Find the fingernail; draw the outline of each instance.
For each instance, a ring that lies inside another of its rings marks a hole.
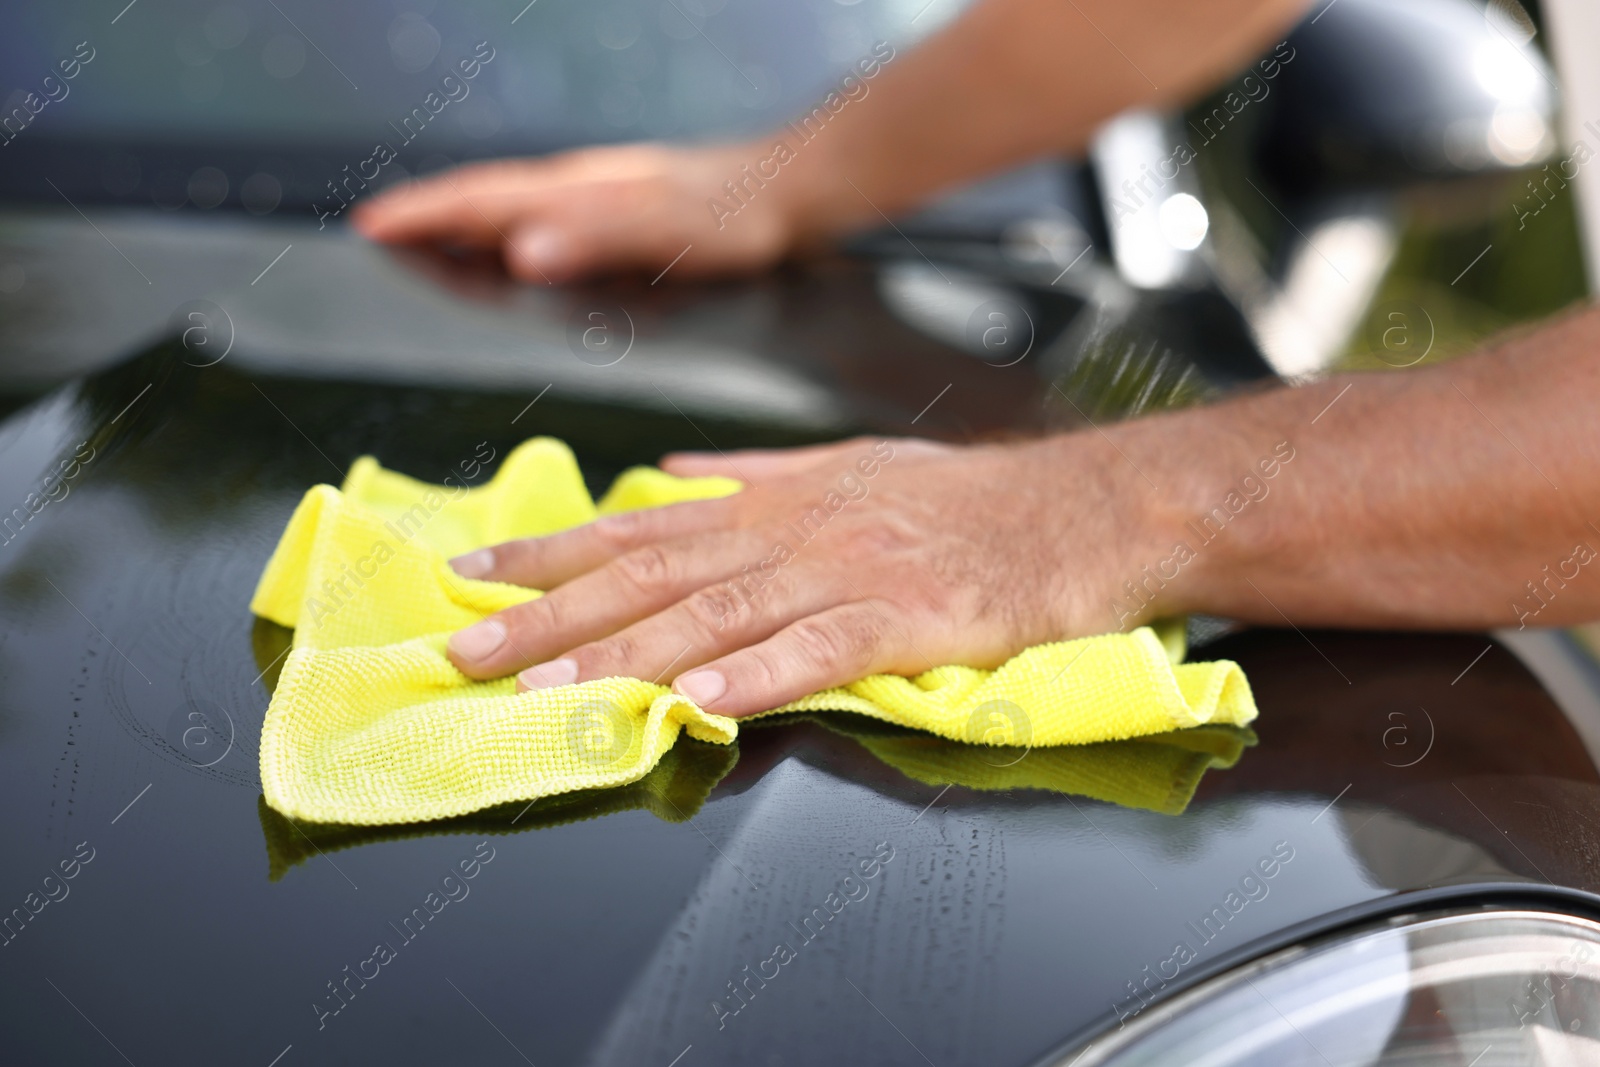
[[[700,670],[681,676],[675,680],[673,687],[676,691],[703,708],[713,703],[724,695],[727,689],[726,679],[719,672],[712,670]]]
[[[563,234],[549,228],[536,228],[521,231],[516,235],[515,246],[519,254],[540,268],[552,269],[561,267],[568,257],[569,245]]]
[[[541,689],[570,684],[576,682],[579,668],[577,662],[569,658],[561,658],[531,667],[519,674],[518,679],[527,690]]]
[[[471,626],[452,635],[448,642],[449,649],[467,661],[480,661],[490,656],[505,643],[507,635],[505,627],[499,620],[489,619]]]
[[[450,565],[460,576],[471,579],[480,578],[490,573],[494,569],[495,556],[492,549],[484,548],[450,559]]]

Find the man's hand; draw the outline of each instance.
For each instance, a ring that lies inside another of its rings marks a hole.
[[[762,189],[733,216],[720,219],[708,208],[708,201],[725,198],[723,182],[742,179],[741,168],[761,157],[739,145],[697,149],[641,144],[578,150],[542,159],[511,160],[467,166],[393,189],[357,205],[352,216],[355,227],[368,238],[389,243],[429,243],[498,249],[511,275],[535,283],[556,283],[601,273],[632,270],[653,274],[673,264],[676,277],[761,269],[787,253],[793,238],[779,189]]]
[[[354,208],[354,226],[371,239],[387,242],[433,242],[499,249],[512,275],[535,283],[556,283],[609,272],[638,271],[653,277],[693,245],[673,269],[673,278],[753,270],[770,265],[798,246],[814,245],[914,208],[942,190],[1049,155],[1080,153],[1105,119],[1132,106],[1168,106],[1210,89],[1277,39],[1304,12],[1305,0],[1000,0],[983,0],[903,58],[883,58],[868,79],[825,94],[792,124],[740,145],[679,149],[655,143],[594,148],[547,157],[468,166],[380,195]],[[776,175],[770,163],[780,142],[787,152]],[[1159,72],[1160,90],[1144,71]]]
[[[863,439],[810,449],[669,457],[663,466],[680,475],[724,474],[746,481],[748,488],[730,497],[613,516],[571,531],[482,550],[453,561],[460,574],[552,590],[453,636],[449,655],[466,674],[484,679],[517,672],[524,688],[539,688],[621,674],[666,683],[711,712],[736,716],[766,710],[818,690],[884,671],[912,675],[949,662],[992,667],[1034,643],[1115,629],[1111,592],[1134,571],[1124,561],[1156,557],[1155,523],[1119,509],[1106,483],[1127,473],[1115,453],[1094,436],[1080,436],[1022,445],[949,447],[919,441]]]
[[[1202,612],[1271,625],[1443,628],[1561,626],[1600,618],[1600,435],[1594,433],[1593,397],[1600,394],[1600,309],[1592,308],[1507,340],[1477,357],[1400,374],[1356,375],[1020,444],[950,447],[915,441],[864,439],[811,449],[670,457],[663,465],[678,475],[729,474],[748,486],[731,497],[615,516],[554,536],[502,545],[455,560],[459,572],[553,591],[454,635],[451,658],[472,677],[520,676],[530,688],[619,675],[664,681],[712,712],[741,716],[877,672],[913,675],[947,662],[991,667],[1035,643],[1124,629],[1156,617]]]

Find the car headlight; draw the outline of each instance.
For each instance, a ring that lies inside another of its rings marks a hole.
[[[1081,1067],[1399,1067],[1487,1067],[1600,1064],[1600,922],[1557,914],[1509,910],[1410,916],[1314,944],[1286,950],[1221,975],[1166,1003],[1155,1004],[1061,1063]]]

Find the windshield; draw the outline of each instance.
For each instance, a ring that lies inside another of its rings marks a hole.
[[[406,133],[405,119],[434,93],[448,104],[431,116],[423,151],[451,155],[543,150],[577,143],[646,138],[694,138],[750,132],[776,124],[819,96],[881,39],[903,47],[954,12],[954,0],[804,0],[601,0],[345,0],[332,4],[303,0],[137,0],[119,13],[113,5],[31,5],[9,12],[0,43],[0,98],[8,115],[31,93],[54,98],[28,136],[186,142],[202,136],[240,145],[278,143],[365,146]],[[75,78],[60,82],[60,62],[80,61]]]

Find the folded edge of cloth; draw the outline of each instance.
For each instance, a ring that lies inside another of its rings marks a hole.
[[[531,589],[461,578],[447,564],[450,556],[505,539],[551,532],[607,512],[727,494],[739,485],[727,479],[678,479],[643,467],[625,473],[597,507],[592,506],[571,451],[551,439],[533,439],[512,452],[487,486],[454,490],[412,480],[363,459],[353,469],[345,493],[326,485],[309,489],[261,577],[251,610],[296,631],[263,727],[260,756],[264,795],[273,808],[295,819],[363,825],[415,822],[461,815],[498,804],[638,781],[685,731],[699,740],[727,744],[737,736],[737,720],[711,715],[666,688],[636,679],[612,678],[518,694],[512,678],[477,683],[462,676],[444,654],[448,634],[487,615],[540,595]],[[1256,717],[1254,701],[1241,668],[1228,661],[1173,664],[1182,646],[1145,628],[1034,646],[992,671],[960,666],[938,667],[914,678],[878,675],[762,713],[848,710],[963,742],[1043,747],[1117,740],[1215,722],[1242,726]]]

